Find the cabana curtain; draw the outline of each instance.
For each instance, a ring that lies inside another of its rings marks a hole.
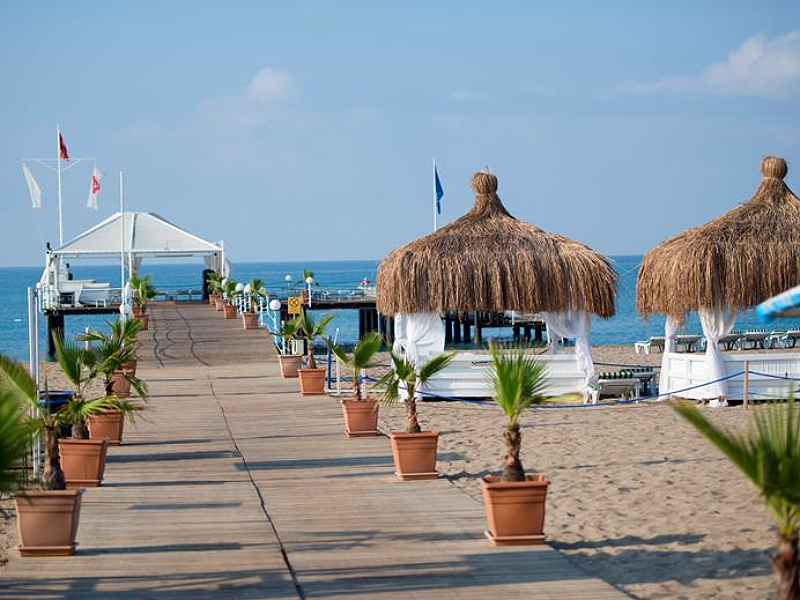
[[[444,351],[445,337],[444,325],[438,313],[423,313],[409,314],[397,313],[395,317],[395,341],[392,347],[395,353],[404,352],[407,358],[418,367],[431,358]]]
[[[737,312],[726,309],[717,309],[701,308],[697,311],[700,319],[703,331],[707,341],[705,357],[705,381],[715,381],[727,375],[722,354],[719,348],[719,339],[731,331],[735,323]],[[683,396],[696,399],[706,399],[727,397],[727,381],[716,382],[681,394]]]
[[[551,344],[550,352],[557,353],[559,345],[558,338],[575,340],[575,352],[578,362],[585,374],[584,386],[588,385],[594,373],[594,367],[591,355],[591,349],[589,341],[589,336],[591,328],[591,319],[587,311],[568,311],[563,313],[544,312],[543,314]]]
[[[667,316],[665,327],[665,341],[659,378],[659,394],[664,394],[669,393],[668,378],[668,355],[675,351],[675,337],[681,324],[680,320],[672,316]]]

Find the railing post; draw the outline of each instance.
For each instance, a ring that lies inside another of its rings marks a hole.
[[[745,360],[744,363],[743,391],[743,405],[746,410],[748,407],[749,397],[749,360]]]

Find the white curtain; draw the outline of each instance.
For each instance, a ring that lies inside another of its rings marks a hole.
[[[669,393],[668,378],[667,374],[668,370],[668,354],[675,351],[675,337],[682,322],[672,316],[668,316],[665,325],[665,342],[662,357],[661,368],[659,376],[659,394]]]
[[[395,353],[404,352],[408,359],[419,366],[434,356],[443,352],[445,338],[444,325],[438,313],[420,313],[418,314],[396,314],[394,319],[395,329],[395,341],[393,347]]]
[[[698,313],[707,343],[705,358],[705,381],[714,381],[727,375],[718,342],[721,337],[729,333],[735,324],[736,312],[721,309],[700,308]],[[727,382],[723,381],[685,392],[680,395],[696,399],[706,399],[723,397],[727,396]]]
[[[588,313],[584,311],[569,311],[562,313],[544,312],[543,316],[546,324],[550,341],[550,352],[554,353],[558,352],[559,338],[575,339],[575,351],[576,357],[585,375],[584,385],[588,386],[594,373],[594,367],[591,355],[591,349],[589,341],[589,336],[591,328],[591,319]]]

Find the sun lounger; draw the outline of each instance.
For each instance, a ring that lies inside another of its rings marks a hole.
[[[645,341],[635,342],[634,346],[636,355],[642,353],[649,355],[654,348],[663,353],[665,345],[665,336],[654,336]]]
[[[765,342],[765,347],[771,349],[780,348],[785,347],[784,340],[787,331],[772,331]]]
[[[765,342],[769,336],[769,332],[763,331],[748,331],[742,336],[741,345],[742,349],[755,349],[759,348],[763,349],[765,345]]]
[[[588,401],[592,404],[596,404],[600,398],[604,395],[626,399],[633,397],[637,397],[640,383],[639,379],[635,378],[617,379],[598,379],[595,388],[589,390],[589,396]]]
[[[682,334],[676,336],[675,339],[676,350],[677,352],[679,347],[682,347],[684,351],[689,352],[694,352],[696,344],[701,340],[701,336],[697,334]]]
[[[784,347],[793,348],[795,347],[798,340],[800,340],[800,330],[790,330],[785,333],[782,340]]]
[[[718,344],[726,350],[731,350],[735,349],[740,342],[743,334],[740,332],[732,332],[721,337]]]

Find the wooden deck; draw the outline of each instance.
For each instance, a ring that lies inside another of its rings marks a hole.
[[[551,547],[493,548],[482,536],[485,523],[483,506],[446,481],[395,483],[387,438],[348,439],[343,435],[340,409],[335,399],[300,397],[296,380],[282,380],[265,333],[241,330],[241,321],[225,321],[207,306],[182,304],[154,308],[140,363],[141,374],[149,381],[152,394],[148,414],[126,433],[126,444],[110,450],[105,486],[86,492],[75,557],[54,559],[12,559],[0,576],[0,598],[194,598],[529,598],[600,599],[626,597],[621,591],[587,575]]]

